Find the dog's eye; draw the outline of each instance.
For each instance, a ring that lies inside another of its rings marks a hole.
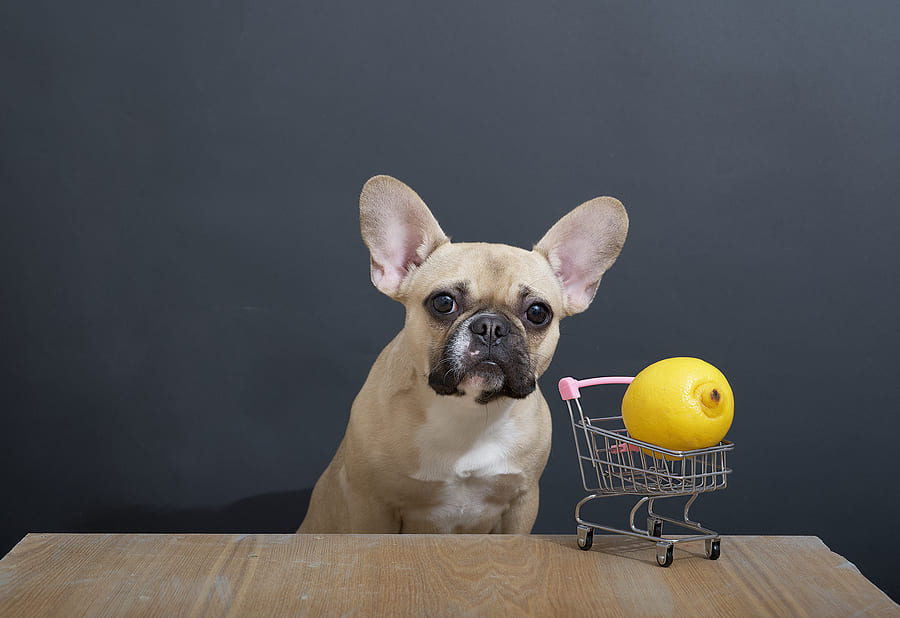
[[[528,321],[535,325],[540,326],[547,324],[552,316],[550,309],[542,303],[534,303],[528,307],[525,314]]]
[[[431,300],[432,307],[437,313],[445,315],[453,312],[457,307],[455,300],[452,296],[445,294],[438,294]]]

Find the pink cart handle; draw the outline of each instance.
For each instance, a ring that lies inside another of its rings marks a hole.
[[[635,379],[632,377],[601,377],[579,380],[569,377],[564,377],[559,382],[558,388],[561,396],[564,401],[575,399],[580,397],[579,388],[584,387],[611,384],[629,384]]]

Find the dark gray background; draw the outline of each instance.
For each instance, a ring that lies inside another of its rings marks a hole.
[[[894,2],[379,2],[113,1],[0,3],[0,202],[2,206],[2,424],[0,428],[0,549],[6,550],[27,531],[291,531],[302,519],[307,493],[340,440],[353,397],[377,353],[403,322],[402,308],[372,288],[357,219],[358,189],[374,173],[391,173],[417,189],[455,240],[489,240],[529,246],[564,212],[595,195],[617,195],[632,218],[630,238],[588,313],[563,321],[560,348],[542,384],[557,417],[536,532],[573,534],[572,508],[582,495],[568,417],[554,389],[559,377],[630,374],[665,356],[698,355],[725,371],[737,396],[729,489],[701,498],[693,513],[724,534],[816,534],[897,598],[896,450],[898,431],[898,169],[900,165],[900,5]],[[624,506],[613,500],[600,510],[609,523],[624,523]],[[586,405],[616,408],[601,396]]]

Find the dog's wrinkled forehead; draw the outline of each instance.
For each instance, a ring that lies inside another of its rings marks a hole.
[[[546,258],[538,253],[511,246],[486,243],[448,243],[435,250],[410,279],[410,296],[421,299],[439,290],[464,292],[467,296],[487,305],[501,306],[518,301],[524,295],[534,296],[557,308],[562,303],[562,290]]]

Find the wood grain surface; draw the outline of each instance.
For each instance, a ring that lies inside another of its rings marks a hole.
[[[424,616],[637,616],[707,615],[712,616],[783,615],[799,616],[900,615],[899,607],[842,557],[832,552],[816,537],[723,536],[720,560],[706,560],[702,543],[676,545],[674,564],[668,568],[657,567],[653,543],[616,536],[595,535],[592,551],[577,550],[573,536],[433,535],[303,535],[29,534],[0,563],[0,616],[114,616],[289,615]]]

